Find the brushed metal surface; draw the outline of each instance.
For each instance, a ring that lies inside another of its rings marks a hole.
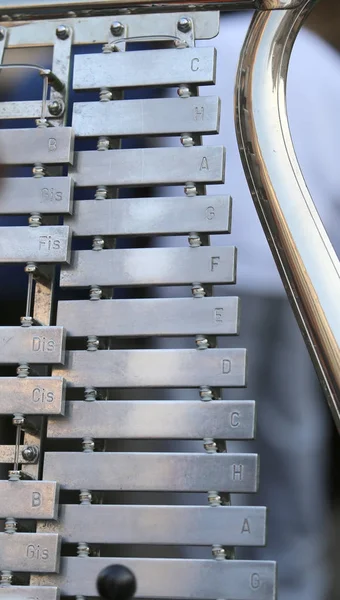
[[[8,481],[2,480],[0,483],[0,518],[6,518],[11,517],[19,519],[56,519],[58,515],[59,485],[53,481],[31,481],[27,480],[21,481]]]
[[[192,146],[194,147],[162,148],[144,148],[117,150],[108,150],[104,152],[92,151],[81,151],[75,153],[74,167],[68,171],[79,187],[92,187],[100,185],[129,186],[170,185],[170,184],[179,185],[187,182],[206,183],[223,183],[225,174],[225,149],[221,146]]]
[[[72,255],[71,264],[60,269],[60,287],[85,287],[93,285],[106,286],[175,285],[188,285],[194,282],[233,284],[236,279],[236,247],[205,247],[193,248],[161,248],[119,249],[95,251],[91,250],[74,251]]]
[[[56,364],[64,362],[65,352],[65,330],[61,327],[55,326],[43,327],[45,326],[14,327],[0,327],[0,363],[5,364],[23,364],[27,363],[36,364]]]
[[[28,415],[60,415],[64,414],[65,404],[65,382],[62,378],[52,377],[27,377],[23,378],[15,377],[2,377],[0,383],[0,414],[5,415],[12,415],[16,413]]]
[[[113,235],[117,236],[138,235],[187,234],[192,231],[204,233],[229,233],[231,228],[232,200],[227,196],[197,196],[193,197],[177,197],[123,198],[116,198],[99,201],[95,200],[75,201],[72,216],[64,218],[64,224],[69,225],[74,236]]]
[[[34,227],[24,226],[10,227],[4,226],[0,228],[0,264],[7,263],[23,263],[27,262],[48,263],[66,263],[70,261],[71,237],[69,227],[65,226],[44,226]]]
[[[46,452],[44,462],[44,479],[55,480],[59,482],[62,489],[73,490],[89,489],[94,490],[159,491],[182,491],[192,492],[214,490],[236,493],[257,492],[259,463],[257,454],[234,454],[230,453],[202,454],[178,453],[146,453],[94,452],[90,453],[76,452]]]
[[[209,349],[201,351],[196,349],[170,350],[128,350],[99,350],[94,352],[82,351],[67,351],[66,356],[65,366],[54,369],[53,374],[65,378],[70,387],[126,388],[151,387],[194,387],[201,386],[242,387],[246,386],[246,349]]]
[[[36,533],[0,533],[0,569],[22,572],[39,573],[55,573],[59,570],[61,537],[57,534],[51,533],[46,534]]]
[[[62,594],[69,595],[79,594],[98,597],[95,585],[96,578],[101,569],[119,560],[119,564],[125,565],[135,573],[138,583],[137,598],[167,598],[211,600],[226,597],[231,600],[276,600],[276,566],[274,562],[258,561],[171,559],[126,558],[93,558],[65,557],[62,561],[62,570],[60,576],[37,576],[33,579],[47,585],[59,585]]]
[[[239,330],[239,299],[234,297],[208,297],[199,299],[193,298],[183,298],[104,300],[97,302],[83,300],[77,301],[62,301],[58,302],[57,325],[64,327],[68,335],[78,337],[93,335],[102,336],[120,336],[124,337],[151,336],[193,335],[197,334],[236,335]]]
[[[28,214],[32,212],[38,212],[42,214],[63,214],[72,212],[73,188],[73,182],[71,178],[67,177],[44,177],[40,178],[30,177],[1,178],[1,185],[0,208],[0,214]]]
[[[11,129],[0,129],[1,164],[6,165],[25,165],[37,163],[54,164],[60,164],[65,163],[72,164],[73,160],[74,134],[71,127],[46,127],[41,128]]]
[[[217,401],[206,403],[199,401],[152,401],[98,401],[94,402],[74,401],[67,401],[66,417],[49,418],[48,422],[47,437],[54,438],[84,438],[89,437],[106,439],[127,439],[131,438],[150,439],[166,438],[173,439],[201,439],[206,438],[229,439],[253,439],[255,431],[255,401]]]
[[[265,545],[266,529],[266,507],[247,507],[231,506],[225,507],[193,506],[96,505],[62,505],[58,522],[43,522],[38,524],[38,532],[58,532],[66,543],[76,543],[81,539],[86,539],[88,543],[121,544],[175,544],[202,545],[261,546]]]
[[[58,588],[54,587],[30,586],[13,586],[0,588],[0,599],[5,600],[59,600],[60,596]]]
[[[74,103],[73,108],[72,126],[76,136],[83,137],[99,136],[106,135],[120,137],[147,135],[178,135],[188,131],[192,133],[211,134],[218,133],[220,118],[220,99],[216,97],[205,97],[171,98],[140,99],[127,101],[126,100],[111,102],[90,102]]]
[[[216,70],[216,50],[212,47],[201,47],[199,48],[191,48],[151,50],[89,54],[76,55],[74,61],[73,88],[77,90],[86,89],[98,89],[103,87],[114,88],[129,88],[151,86],[167,86],[176,85],[184,82],[188,84],[215,84]]]

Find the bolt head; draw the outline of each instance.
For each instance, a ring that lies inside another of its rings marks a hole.
[[[38,457],[39,452],[37,447],[35,446],[28,446],[23,449],[22,453],[23,459],[29,462],[34,462]]]
[[[177,26],[178,30],[182,32],[182,33],[186,33],[190,31],[192,27],[192,23],[190,19],[187,17],[180,17],[180,19],[178,21]]]
[[[111,25],[110,30],[113,36],[118,36],[122,35],[123,31],[124,31],[124,27],[122,23],[118,21],[114,21]]]
[[[56,30],[56,34],[59,39],[64,40],[68,39],[70,34],[70,31],[68,27],[64,25],[59,25]]]
[[[48,106],[49,113],[54,116],[59,116],[63,111],[63,106],[62,102],[56,100],[49,103]]]

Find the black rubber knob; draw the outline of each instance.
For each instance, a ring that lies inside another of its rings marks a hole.
[[[123,565],[115,564],[117,565],[110,565],[101,571],[97,579],[97,588],[100,595],[104,600],[128,600],[133,597],[136,591],[136,579],[132,571]]]

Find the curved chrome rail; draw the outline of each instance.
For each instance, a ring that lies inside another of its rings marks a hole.
[[[301,25],[317,0],[305,0],[302,7],[293,10],[263,11],[255,14],[242,50],[237,78],[235,96],[235,120],[240,152],[252,197],[291,304],[315,366],[339,431],[340,427],[340,265],[314,205],[300,170],[290,135],[286,109],[286,80],[291,50]]]

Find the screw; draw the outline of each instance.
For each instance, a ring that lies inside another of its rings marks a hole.
[[[92,500],[92,495],[90,491],[88,490],[81,490],[79,496],[80,504],[85,505],[91,504]]]
[[[42,217],[40,213],[33,213],[29,216],[28,223],[29,221],[29,226],[33,227],[37,227],[41,226],[42,222]]]
[[[217,491],[209,491],[208,494],[208,501],[211,506],[220,506],[221,504],[221,497]]]
[[[191,96],[192,94],[191,90],[189,86],[181,83],[177,91],[178,96],[182,98],[186,98]]]
[[[214,399],[213,392],[210,387],[206,386],[201,386],[199,391],[200,397],[203,402],[208,402]]]
[[[64,25],[61,25],[57,27],[56,32],[57,37],[61,40],[65,40],[69,38],[70,32],[69,28],[68,27]]]
[[[33,325],[33,317],[26,315],[27,316],[23,316],[20,318],[21,326],[24,327],[29,327]]]
[[[178,30],[182,32],[182,33],[186,33],[190,31],[192,27],[192,23],[190,18],[186,17],[182,17],[178,20],[177,25]]]
[[[3,40],[5,38],[6,30],[4,28],[0,28],[0,40]]]
[[[63,103],[57,100],[54,100],[48,104],[48,109],[50,114],[54,116],[58,116],[62,114],[64,109]]]
[[[26,364],[22,364],[17,367],[17,375],[19,378],[23,378],[28,376],[30,371],[30,369],[28,365]]]
[[[212,553],[213,555],[216,560],[225,560],[226,556],[226,552],[224,548],[222,546],[218,545],[213,545],[212,549]]]
[[[193,137],[189,134],[186,133],[181,135],[180,140],[181,144],[185,147],[190,147],[195,145],[195,143]]]
[[[204,297],[206,293],[205,292],[204,287],[199,283],[193,283],[191,290],[194,298],[200,298]]]
[[[33,274],[37,272],[38,268],[36,264],[34,263],[27,263],[24,270],[25,270],[25,273],[33,273]]]
[[[95,285],[90,287],[90,300],[95,301],[100,300],[102,295],[102,291],[100,287]]]
[[[197,195],[197,189],[196,185],[192,182],[187,182],[184,187],[184,191],[187,196],[192,197]]]
[[[111,33],[115,36],[120,36],[123,32],[124,31],[124,27],[122,23],[118,21],[114,21],[111,25],[110,29]]]
[[[93,239],[92,248],[94,251],[101,251],[104,247],[105,242],[103,238],[99,236],[95,236]]]
[[[200,247],[202,243],[200,237],[197,233],[193,232],[191,232],[188,237],[188,240],[190,247]]]
[[[15,519],[11,517],[5,520],[5,524],[4,529],[6,533],[11,534],[15,533],[17,530],[17,524]]]
[[[39,451],[37,446],[26,446],[22,451],[22,456],[24,460],[31,463],[36,461],[37,460],[39,455]]]

